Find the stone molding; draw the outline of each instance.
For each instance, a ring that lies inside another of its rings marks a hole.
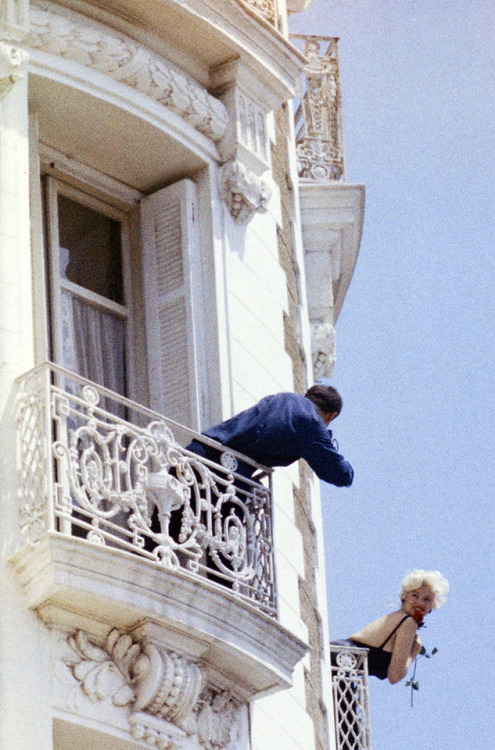
[[[191,77],[175,68],[163,57],[151,51],[124,34],[114,31],[98,22],[71,11],[44,2],[30,7],[30,28],[26,43],[29,47],[79,63],[136,89],[179,115],[197,130],[216,142],[224,135],[228,120],[228,116],[224,106],[217,98],[212,96]]]
[[[0,101],[4,98],[12,88],[17,81],[21,79],[24,75],[28,60],[28,55],[25,51],[14,45],[0,40]]]
[[[230,692],[205,685],[206,675],[196,661],[185,658],[143,632],[146,626],[141,625],[131,633],[112,628],[102,644],[81,630],[66,635],[67,652],[61,658],[90,704],[108,701],[116,707],[127,711],[129,733],[136,739],[163,750],[179,750],[189,738],[195,735],[200,746],[205,750],[228,750],[239,731],[241,704]]]
[[[221,198],[225,201],[232,217],[237,224],[246,223],[257,212],[265,212],[271,195],[271,191],[266,181],[259,177],[239,160],[232,160],[221,167],[219,173],[219,189]]]

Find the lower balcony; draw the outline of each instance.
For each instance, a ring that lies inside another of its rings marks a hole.
[[[331,662],[336,741],[336,750],[372,750],[372,745],[370,721],[367,656],[368,649],[349,645],[339,645],[335,643],[331,645]]]
[[[303,656],[307,647],[278,623],[272,533],[272,498],[270,472],[258,465],[252,479],[246,479],[237,470],[239,461],[252,462],[208,440],[209,447],[218,450],[218,462],[202,458],[192,450],[191,440],[207,441],[186,428],[63,369],[46,364],[26,374],[18,383],[19,486],[21,526],[25,541],[11,559],[24,588],[29,604],[48,625],[74,633],[81,631],[101,644],[114,629],[139,643],[149,638],[201,666],[207,682],[223,689],[232,689],[244,701],[290,685],[293,667]]]

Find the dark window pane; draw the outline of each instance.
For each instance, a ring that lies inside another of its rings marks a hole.
[[[58,199],[60,254],[61,276],[85,288],[117,303],[124,304],[122,269],[121,227],[119,222],[88,207],[59,194]]]

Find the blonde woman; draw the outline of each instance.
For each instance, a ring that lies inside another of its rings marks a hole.
[[[402,582],[400,595],[401,607],[395,611],[375,620],[355,633],[346,641],[337,641],[338,645],[354,645],[368,648],[368,672],[382,680],[388,678],[391,684],[396,684],[405,677],[411,665],[421,650],[421,643],[417,630],[423,623],[424,617],[444,603],[449,589],[448,581],[437,571],[416,570],[406,576]]]

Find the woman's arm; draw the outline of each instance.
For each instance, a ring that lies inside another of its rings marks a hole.
[[[415,620],[411,617],[406,620],[401,626],[397,632],[388,673],[388,678],[391,684],[396,684],[405,677],[412,663],[418,654],[421,648],[421,643],[417,631],[418,626]]]

